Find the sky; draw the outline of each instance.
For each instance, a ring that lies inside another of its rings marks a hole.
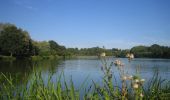
[[[81,48],[94,47],[98,46],[100,47],[104,46],[107,48],[118,48],[125,49],[130,48],[134,46],[141,45],[149,46],[153,44],[158,44],[168,46],[170,46],[170,0],[0,0],[0,23],[11,23],[29,32],[32,39],[39,41],[50,40],[54,40],[58,43],[66,46],[67,47],[76,47]]]

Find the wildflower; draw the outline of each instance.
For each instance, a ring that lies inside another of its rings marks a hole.
[[[134,55],[132,54],[131,53],[129,58],[132,59],[134,58]]]
[[[119,60],[115,60],[114,64],[117,66],[124,66],[124,64]]]
[[[105,57],[106,56],[105,52],[104,52],[100,54],[101,57]]]
[[[134,55],[132,53],[128,53],[126,56],[127,58],[132,59],[134,58]]]
[[[118,64],[119,60],[115,60],[114,64]]]
[[[137,79],[134,81],[137,83],[140,81]]]
[[[122,79],[123,80],[127,80],[129,78],[127,76],[123,76]]]
[[[125,56],[128,58],[129,58],[130,54],[129,53]]]
[[[140,97],[144,97],[144,96],[141,92]]]
[[[133,78],[133,76],[131,75],[127,77],[129,78],[127,79],[132,80]]]
[[[145,82],[145,79],[141,79],[140,82],[143,82],[141,83]]]
[[[136,83],[134,85],[133,83],[133,88],[136,89],[140,86]]]

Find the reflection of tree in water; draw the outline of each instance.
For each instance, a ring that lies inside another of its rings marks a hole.
[[[29,75],[31,72],[32,67],[33,67],[31,62],[27,60],[16,60],[14,61],[0,61],[0,67],[1,65],[0,69],[0,73],[1,72],[7,76],[7,77],[11,77],[13,79],[13,83],[17,85],[17,84],[26,83],[24,82],[28,79]]]
[[[53,74],[55,73],[57,69],[56,69],[58,65],[61,62],[57,60],[43,60],[39,61],[23,60],[16,60],[14,61],[0,61],[0,72],[4,73],[7,77],[11,77],[13,79],[13,83],[16,85],[26,84],[31,78],[33,71],[37,72],[48,73],[53,73]]]
[[[43,60],[39,61],[34,61],[32,62],[34,70],[39,72],[43,72],[41,73],[46,72],[55,73],[59,64],[60,64],[61,60]]]

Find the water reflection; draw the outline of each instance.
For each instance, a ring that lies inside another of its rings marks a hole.
[[[16,82],[16,85],[28,83],[26,82],[29,81],[31,79],[33,72],[40,72],[45,74],[50,73],[56,73],[57,67],[61,61],[57,60],[47,60],[39,61],[23,60],[17,60],[13,61],[0,61],[0,72],[1,72],[7,76],[8,77],[10,76],[13,80],[14,85]]]
[[[36,61],[26,60],[6,61],[0,61],[0,72],[5,73],[3,74],[8,74],[10,73],[12,77],[18,81],[20,81],[20,83],[26,83],[26,80],[30,80],[32,77],[33,71],[38,71],[42,73],[42,77],[44,78],[45,82],[49,74],[52,73],[53,75],[52,81],[56,83],[57,78],[60,74],[63,71],[65,75],[66,81],[69,82],[71,77],[76,87],[79,87],[88,76],[88,80],[86,80],[87,84],[90,84],[86,86],[88,86],[92,84],[92,80],[100,84],[102,84],[102,78],[103,74],[100,68],[101,68],[101,61],[98,59],[71,59],[69,60],[64,60],[66,61],[58,60],[50,60]],[[132,74],[136,73],[136,69],[138,68],[140,73],[142,77],[148,80],[154,75],[155,70],[158,70],[162,78],[169,79],[170,71],[170,60],[168,59],[135,59],[130,62],[126,59],[124,58],[120,58],[121,61],[124,62],[125,66],[125,70],[130,74]],[[117,68],[113,65],[112,67],[115,77],[116,77],[118,81],[119,75]],[[116,60],[116,58],[107,58],[109,63],[112,61]],[[18,78],[15,77],[17,76]]]

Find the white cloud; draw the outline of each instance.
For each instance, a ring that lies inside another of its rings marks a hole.
[[[29,0],[14,0],[14,3],[18,6],[31,10],[36,10],[38,8],[36,8],[31,5]]]

